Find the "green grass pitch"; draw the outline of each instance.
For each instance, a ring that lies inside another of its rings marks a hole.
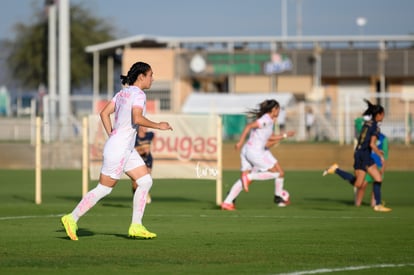
[[[353,191],[351,186],[334,175],[322,177],[320,171],[286,171],[285,188],[290,192],[292,204],[285,208],[278,208],[273,202],[273,181],[255,182],[251,185],[249,193],[242,193],[236,201],[237,211],[231,212],[221,211],[215,204],[215,182],[204,180],[155,180],[152,190],[153,202],[145,209],[144,224],[149,230],[158,233],[158,238],[151,240],[134,240],[126,237],[131,218],[132,193],[129,181],[120,181],[111,194],[98,203],[92,210],[79,221],[78,242],[68,240],[60,223],[60,217],[74,208],[81,195],[81,171],[43,170],[43,193],[41,206],[34,204],[34,171],[10,170],[0,170],[0,274],[271,274],[317,274],[327,272],[334,274],[414,274],[414,172],[386,172],[383,188],[383,198],[393,211],[389,213],[376,213],[368,205],[368,193],[365,197],[364,205],[359,208],[353,206]],[[224,196],[238,176],[238,171],[226,171],[223,176]],[[97,183],[91,182],[90,189]]]

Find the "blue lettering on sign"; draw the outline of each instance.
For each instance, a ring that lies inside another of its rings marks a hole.
[[[292,64],[291,60],[287,59],[277,62],[268,62],[264,64],[264,70],[265,74],[273,74],[280,73],[285,71],[292,70],[293,65]]]

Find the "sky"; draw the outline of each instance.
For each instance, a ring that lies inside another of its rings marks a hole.
[[[136,0],[70,0],[71,3],[81,3],[90,10],[96,16],[104,19],[114,26],[116,38],[123,38],[136,35],[172,36],[178,37],[207,36],[279,36],[283,35],[282,24],[281,0]],[[303,36],[322,35],[401,35],[414,34],[414,0],[287,0],[287,28],[285,33],[289,36],[295,36],[301,32]],[[14,39],[13,26],[19,22],[29,24],[33,21],[34,7],[43,7],[45,0],[1,0],[0,5],[0,39]],[[358,26],[357,21],[362,16],[366,21],[365,26]],[[297,2],[301,2],[301,17],[297,16]],[[297,21],[302,21],[302,27],[298,27]]]

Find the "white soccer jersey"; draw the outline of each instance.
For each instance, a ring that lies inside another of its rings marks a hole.
[[[241,171],[245,171],[255,169],[258,171],[266,171],[271,168],[277,163],[277,159],[267,150],[264,149],[268,140],[273,133],[274,120],[267,114],[265,114],[257,120],[259,127],[251,130],[249,138],[245,145],[243,147],[240,154],[241,160]]]
[[[133,124],[132,117],[132,107],[138,107],[143,109],[143,115],[145,115],[146,95],[142,90],[135,86],[129,86],[118,92],[112,99],[115,104],[115,108],[113,129],[109,138],[105,144],[103,154],[103,166],[101,172],[114,178],[119,178],[122,173],[123,172],[141,165],[143,162],[141,158],[138,166],[136,156],[131,156],[135,151],[134,147],[138,125]]]
[[[274,120],[270,117],[270,115],[266,113],[258,119],[255,121],[258,123],[259,127],[251,130],[249,138],[246,144],[248,148],[249,149],[253,149],[263,151],[268,140],[273,133]]]

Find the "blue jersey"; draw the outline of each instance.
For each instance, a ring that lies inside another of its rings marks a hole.
[[[382,151],[384,155],[384,159],[387,160],[388,158],[388,140],[384,134],[380,133],[379,134],[377,144],[378,149]],[[378,168],[381,170],[383,164],[379,155],[378,156],[375,152],[371,152],[371,157],[374,161]],[[365,180],[369,183],[375,182],[374,181],[374,179],[368,174],[366,174]],[[381,176],[384,177],[384,175]]]
[[[380,151],[383,151],[384,155],[384,159],[387,159],[388,157],[388,142],[386,139],[385,135],[381,133],[379,133],[377,142],[377,146]],[[382,166],[381,158],[374,152],[372,152],[371,155],[375,162],[378,167],[379,168],[383,167]]]
[[[361,130],[361,132],[358,138],[358,143],[356,147],[355,151],[367,151],[371,154],[371,149],[370,144],[372,135],[373,136],[377,136],[377,140],[380,133],[380,129],[377,122],[372,120],[370,120],[365,122]]]
[[[361,130],[361,132],[358,138],[358,143],[355,149],[354,156],[354,170],[362,170],[366,171],[368,167],[369,167],[375,164],[375,162],[371,155],[372,151],[370,144],[372,136],[377,136],[377,140],[380,133],[380,129],[376,121],[371,120],[365,122]]]

